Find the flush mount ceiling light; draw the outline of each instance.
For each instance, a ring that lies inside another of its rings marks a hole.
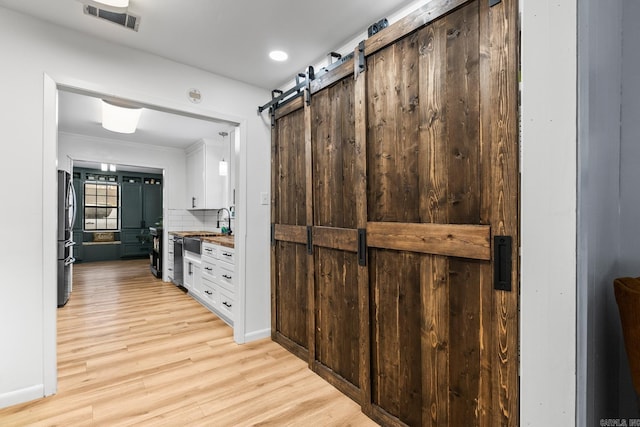
[[[274,50],[269,53],[269,56],[272,60],[280,62],[285,61],[288,59],[288,55],[286,52],[278,50]]]
[[[142,108],[133,107],[115,103],[111,101],[102,100],[102,127],[108,130],[120,133],[130,134],[135,132],[142,110]]]
[[[88,0],[84,3],[92,4],[98,7],[102,7],[106,6],[108,8],[113,9],[124,10],[128,8],[129,4],[129,0]]]
[[[129,6],[129,0],[92,0],[94,1],[108,6],[125,8]]]

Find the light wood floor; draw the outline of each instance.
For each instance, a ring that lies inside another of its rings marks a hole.
[[[359,406],[310,371],[305,363],[268,339],[241,345],[234,344],[231,329],[213,314],[173,285],[156,279],[150,273],[146,259],[74,265],[74,289],[70,300],[64,308],[58,309],[58,393],[50,397],[0,410],[0,426],[40,425],[45,426],[145,425],[160,426],[247,426],[251,425],[294,426],[367,426],[375,424],[361,413]]]

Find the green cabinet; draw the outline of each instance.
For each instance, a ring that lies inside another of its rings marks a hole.
[[[152,241],[149,231],[149,227],[154,226],[162,216],[162,181],[160,177],[123,176],[121,187],[121,257],[147,256],[151,253]]]

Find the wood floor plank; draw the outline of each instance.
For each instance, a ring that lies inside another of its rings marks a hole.
[[[58,311],[58,394],[0,410],[0,425],[5,426],[107,426],[130,425],[149,426],[247,426],[251,425],[274,426],[370,426],[377,425],[361,413],[359,406],[309,370],[305,363],[269,339],[238,345],[233,342],[233,331],[220,319],[173,285],[159,281],[150,274],[146,260],[77,264],[74,268],[74,289],[69,303]]]

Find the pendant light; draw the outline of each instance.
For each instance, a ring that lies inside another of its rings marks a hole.
[[[219,175],[222,176],[227,176],[228,174],[228,162],[225,161],[224,156],[221,161],[219,163]],[[224,138],[229,134],[226,132],[219,132],[219,135],[222,136],[224,142]]]

